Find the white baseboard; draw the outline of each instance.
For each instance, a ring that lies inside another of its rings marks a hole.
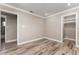
[[[39,40],[45,38],[43,37],[39,38],[38,38],[31,40],[20,43],[17,44],[20,45],[28,43]]]
[[[11,40],[5,41],[5,43],[15,42],[17,40],[15,39]]]
[[[42,38],[37,38],[29,41],[21,42],[23,43],[18,43],[18,45],[20,45],[28,43],[35,41],[42,39],[46,39],[56,41],[60,43],[64,43],[63,42],[52,38],[46,37],[40,37]]]
[[[79,46],[78,44],[79,40],[78,42],[76,40],[76,47],[78,47],[79,49]]]
[[[28,43],[35,41],[42,39],[46,39],[55,41],[61,43],[63,43],[62,40],[60,42],[59,40],[48,37],[42,37],[40,38],[34,39],[29,41],[21,42],[23,43],[18,43],[18,45],[20,45]],[[79,45],[76,45],[76,47],[79,47]],[[64,39],[68,39],[70,38],[66,38]],[[72,40],[74,39],[69,39]]]
[[[77,45],[75,46],[79,48],[79,45]]]
[[[49,40],[58,41],[56,42],[62,43],[63,43],[63,42],[56,39],[51,38],[47,37],[43,37]]]

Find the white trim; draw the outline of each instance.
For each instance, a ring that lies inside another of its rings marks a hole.
[[[64,39],[76,41],[75,39],[69,38],[64,38]]]
[[[47,18],[60,14],[70,11],[74,10],[79,8],[79,6],[76,7],[72,8],[59,12],[51,15],[50,15],[45,18]]]
[[[79,47],[79,45],[76,45],[76,47]]]
[[[69,22],[64,22],[64,24],[73,23],[75,23],[75,21],[67,21]]]
[[[56,39],[51,38],[47,37],[43,37],[46,39],[55,41],[60,43],[64,43],[63,42]]]
[[[72,15],[76,15],[76,12],[72,12],[70,13],[64,14],[63,17],[69,16]]]
[[[63,23],[64,25],[63,20],[63,16],[61,16],[61,40],[63,43],[63,30],[64,26]]]
[[[6,6],[20,11],[30,14],[36,16],[43,18],[47,18],[53,16],[63,13],[74,10],[74,9],[78,9],[79,7],[79,6],[68,9],[64,10],[65,11],[58,12],[54,14],[50,15],[46,17],[38,15],[34,13],[32,13],[23,9],[15,7],[11,5],[5,3],[1,3],[0,5]]]
[[[73,13],[68,13],[61,16],[61,37],[62,43],[64,39],[63,35],[64,31],[63,33],[64,25],[64,21],[63,23],[64,17],[68,16],[73,15],[75,14],[75,16],[77,12],[71,12]]]
[[[20,45],[28,43],[39,40],[45,38],[43,37],[40,38],[32,39],[33,40],[25,41],[17,44]]]
[[[17,46],[19,43],[19,13],[17,16]]]
[[[5,42],[7,39],[7,25],[5,23]],[[7,16],[5,16],[5,22],[7,22]]]
[[[8,4],[2,3],[0,5],[6,6],[17,10],[30,14],[38,17],[45,18],[45,17],[38,15],[34,13],[32,13],[26,10],[19,8],[16,7]]]
[[[63,23],[63,28],[61,30],[64,28],[64,24],[63,20],[65,19],[62,19],[66,16],[72,15],[76,15],[76,21],[75,19],[76,23],[76,34],[75,32],[76,36],[76,46],[78,46],[77,41],[77,12],[71,12],[73,13],[68,13],[60,17],[63,17],[61,18]],[[62,40],[66,39],[73,40],[70,38],[65,38]],[[63,35],[63,32],[62,33]],[[63,36],[62,37],[63,39]]]
[[[19,14],[12,11],[10,11],[2,9],[1,11],[9,13],[16,15],[17,15],[17,40],[16,38],[17,42],[17,46],[18,45],[19,39],[19,33],[18,35],[19,31]],[[4,16],[3,15],[3,17],[4,17]]]
[[[77,44],[78,40],[78,35],[77,34],[78,30],[77,29],[78,29],[77,22],[78,18],[77,20],[78,16],[77,12],[76,11],[76,47],[79,47],[78,42]]]
[[[5,43],[15,42],[17,40],[15,39],[11,40],[5,41]]]
[[[28,43],[39,40],[44,39],[52,40],[60,43],[64,43],[63,42],[52,38],[46,37],[43,37],[39,38],[27,41],[20,43],[17,44],[20,45]]]
[[[16,15],[19,13],[15,12],[9,10],[9,11],[1,8],[1,11],[9,13]]]

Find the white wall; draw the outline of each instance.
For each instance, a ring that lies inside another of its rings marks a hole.
[[[18,40],[17,39],[17,16],[15,15],[4,12],[1,12],[1,16],[2,15],[6,16],[6,20],[5,18],[6,24],[6,28],[5,26],[6,32],[5,30],[6,34],[6,38],[5,42],[7,43],[10,42]]]
[[[44,35],[44,22],[43,18],[38,17],[24,12],[13,9],[5,6],[0,5],[0,7],[2,10],[3,11],[7,10],[8,13],[8,11],[12,13],[18,14],[17,18],[18,16],[17,21],[18,21],[17,24],[18,24],[17,27],[17,33],[18,31],[17,36],[17,40],[18,44],[32,40],[43,37]]]
[[[43,37],[44,31],[44,20],[41,18],[30,15],[23,12],[19,12],[19,43],[31,40]]]
[[[6,24],[7,25],[6,32],[6,42],[9,41],[16,41],[17,39],[17,17],[13,15],[7,15],[7,19]]]
[[[41,18],[40,18],[36,16],[31,15],[24,12],[13,9],[8,7],[2,6],[0,6],[0,8],[13,12],[17,13],[19,15],[18,20],[18,35],[17,33],[18,37],[18,40],[17,38],[18,43],[20,43],[31,40],[41,37],[45,36],[56,40],[62,41],[62,35],[63,31],[61,31],[62,29],[61,16],[69,13],[76,12],[77,12],[77,30],[79,30],[79,25],[78,27],[79,23],[79,8],[73,10],[72,8],[71,10],[61,13],[57,14],[53,16],[48,17],[46,20],[46,21]],[[79,45],[79,31],[77,31],[77,45]],[[25,28],[22,28],[22,24],[23,26]]]
[[[75,35],[76,31],[76,24],[74,23],[70,23],[68,24],[64,24],[64,31],[63,29],[64,33],[64,38],[69,38],[73,40],[77,39],[76,38],[76,33]]]
[[[46,33],[47,35],[46,36],[50,38],[55,39],[61,41],[63,40],[62,35],[63,35],[63,31],[60,30],[63,30],[62,25],[63,27],[63,23],[61,21],[61,16],[65,15],[70,13],[77,12],[77,45],[79,45],[79,25],[78,27],[79,23],[79,8],[75,9],[71,9],[61,13],[53,15],[49,17],[48,17],[46,21],[47,21],[46,26],[47,26],[46,29]]]
[[[47,18],[46,23],[46,37],[55,39],[61,41],[61,21],[60,17],[61,19],[60,15],[55,15],[57,16],[54,16]]]

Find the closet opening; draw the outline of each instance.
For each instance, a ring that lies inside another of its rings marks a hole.
[[[72,46],[75,46],[76,44],[76,14],[75,13],[73,14],[67,15],[63,17],[63,41],[65,44],[68,43]]]
[[[17,46],[17,15],[11,14],[13,13],[9,13],[2,11],[1,12],[1,50],[5,49],[9,49]]]
[[[6,16],[2,15],[1,18],[1,44],[2,46],[1,47],[3,48],[5,40],[5,24]]]

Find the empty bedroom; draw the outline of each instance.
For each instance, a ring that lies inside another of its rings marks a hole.
[[[79,3],[0,3],[0,55],[79,55]]]

